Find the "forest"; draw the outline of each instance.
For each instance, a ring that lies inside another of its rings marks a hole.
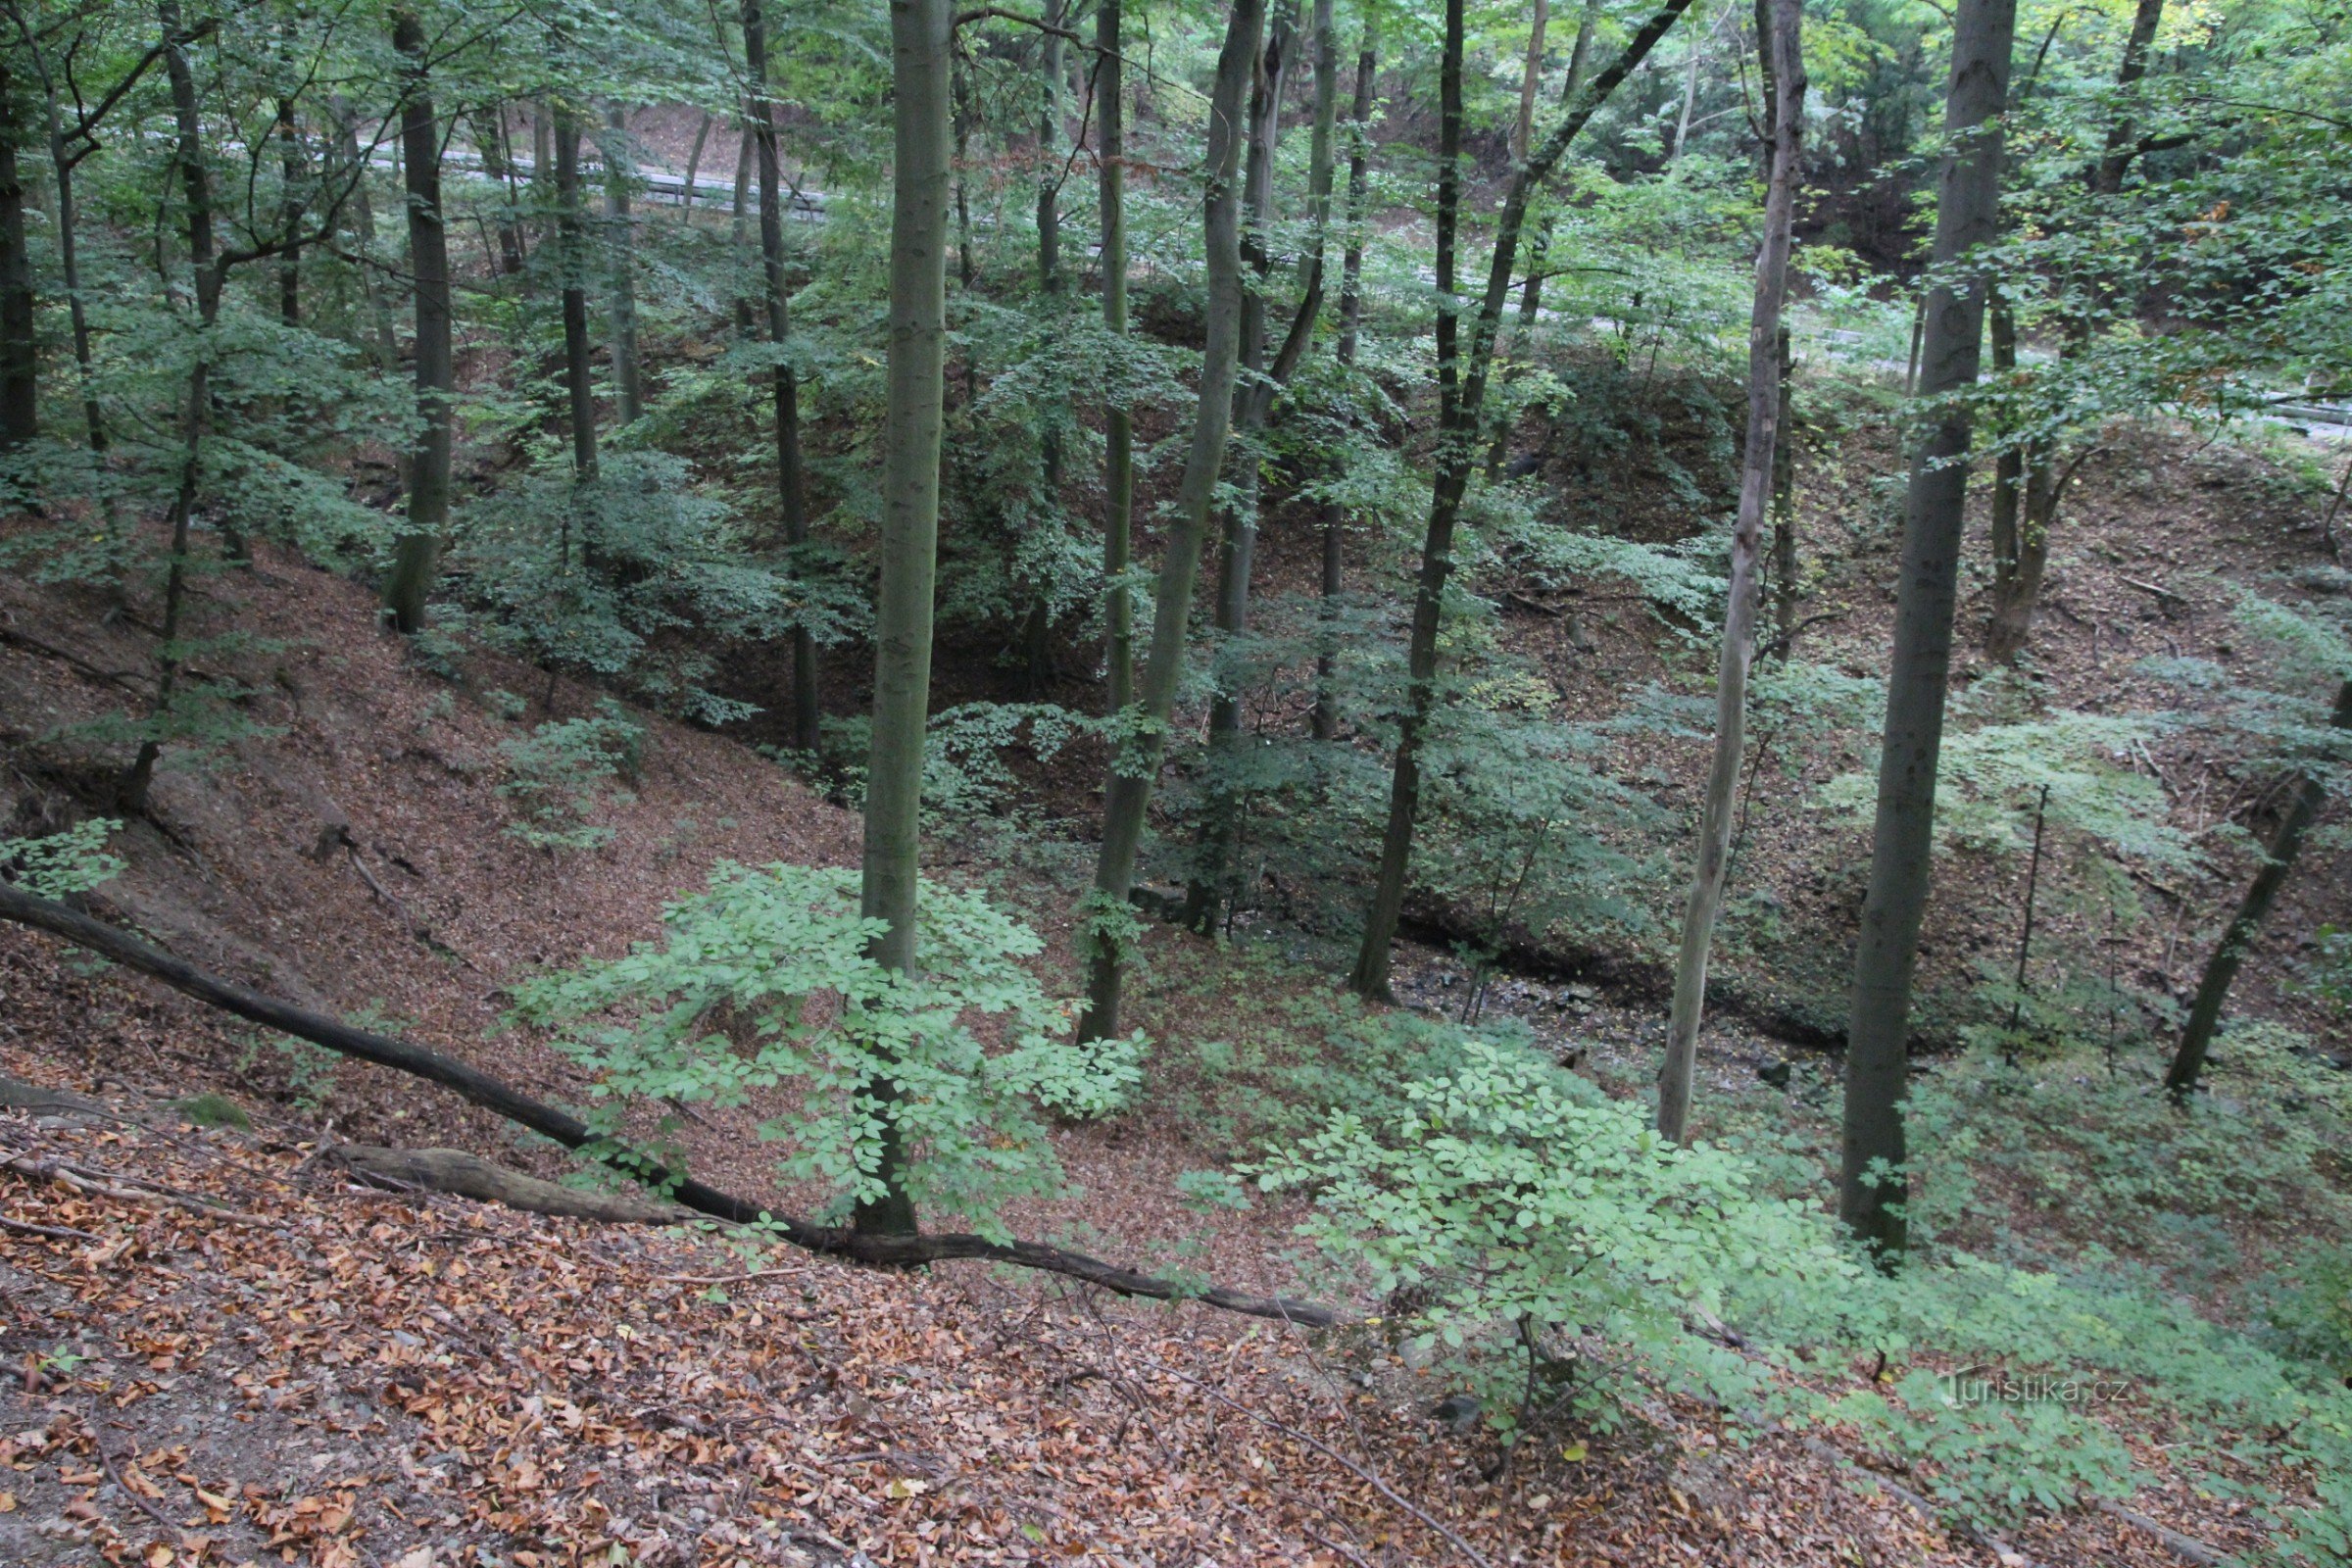
[[[431,1568],[947,1564],[2326,1565],[2352,1562],[2352,4],[2338,0],[0,0],[0,1563]]]

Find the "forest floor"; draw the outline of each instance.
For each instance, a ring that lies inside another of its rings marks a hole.
[[[104,1111],[50,1102],[0,1114],[0,1295],[12,1379],[0,1410],[0,1559],[26,1562],[583,1563],[1086,1561],[1132,1564],[1569,1562],[2119,1564],[2175,1560],[2157,1537],[2099,1512],[2053,1517],[2002,1544],[1948,1536],[1828,1447],[1786,1435],[1738,1447],[1713,1413],[1653,1400],[1614,1436],[1561,1434],[1492,1480],[1494,1443],[1430,1419],[1443,1389],[1363,1334],[1317,1338],[1191,1306],[1148,1308],[972,1263],[897,1276],[789,1255],[746,1259],[707,1236],[528,1217],[464,1200],[359,1189],[318,1156],[337,1140],[463,1147],[549,1173],[550,1153],[431,1089],[258,1035],[12,927],[0,931],[0,1070],[27,1084],[99,1096]],[[260,732],[158,778],[152,817],[118,840],[129,867],[89,901],[217,973],[452,1052],[550,1100],[581,1098],[575,1067],[499,1018],[516,978],[654,935],[659,907],[723,858],[854,864],[858,824],[740,744],[651,717],[643,773],[600,813],[612,841],[561,858],[508,838],[499,743],[516,734],[503,691],[578,715],[595,694],[483,658],[456,684],[416,666],[354,585],[265,550],[256,568],[199,584],[199,627],[257,639],[220,654]],[[1283,1209],[1201,1214],[1177,1200],[1174,1175],[1232,1152],[1174,1096],[1059,1140],[1081,1195],[1012,1212],[1017,1231],[1252,1289],[1295,1288],[1304,1265]],[[99,792],[112,753],[71,729],[144,694],[149,642],[136,613],[13,582],[0,586],[0,741],[11,762],[9,834],[46,832]],[[1325,982],[1158,930],[1137,1013],[1167,1058],[1251,1028],[1251,1011]],[[688,1137],[698,1175],[735,1190],[780,1196],[744,1116],[719,1115]],[[2230,1507],[2168,1481],[2132,1505],[2225,1550],[2250,1544]],[[1638,1010],[1556,987],[1539,999],[1631,1058],[1639,1050]],[[1049,892],[981,846],[944,846],[939,867],[1047,908]],[[1738,1029],[1708,1040],[1715,1077],[1753,1088],[1754,1039]],[[253,1132],[187,1125],[186,1097],[218,1090],[246,1107]],[[1407,989],[1443,993],[1444,958],[1407,964]],[[1053,964],[1067,964],[1066,929],[1046,918]]]

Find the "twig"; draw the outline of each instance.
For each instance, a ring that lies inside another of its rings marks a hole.
[[[1384,1496],[1448,1542],[1469,1560],[1483,1568],[1493,1568],[1492,1562],[1450,1528],[1401,1495],[1372,1471],[1342,1454],[1313,1436],[1227,1396],[1204,1382],[1153,1358],[1147,1358],[1158,1370],[1195,1388],[1249,1418],[1306,1445],[1341,1465],[1379,1491]]]
[[[75,1240],[97,1243],[102,1239],[91,1233],[73,1228],[46,1226],[0,1215],[0,1228],[15,1232],[57,1239]]]
[[[2150,595],[2158,599],[2160,603],[2167,602],[2184,605],[2188,602],[2181,594],[2161,585],[2128,577],[2120,577],[2120,581],[2126,586]]]
[[[93,1449],[110,1479],[139,1509],[184,1542],[186,1538],[184,1525],[167,1515],[148,1498],[129,1486],[113,1456],[108,1451],[102,1433],[103,1421],[99,1403],[93,1398],[88,1420]]]
[[[111,1174],[85,1173],[57,1161],[45,1161],[27,1153],[0,1153],[0,1166],[43,1179],[56,1181],[77,1192],[132,1202],[161,1202],[234,1223],[272,1229],[278,1228],[273,1221],[170,1192],[120,1185]]]

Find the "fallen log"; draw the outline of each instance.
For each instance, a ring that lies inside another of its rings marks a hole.
[[[695,1211],[680,1204],[658,1201],[626,1195],[578,1190],[533,1177],[457,1150],[442,1148],[414,1149],[351,1144],[334,1147],[323,1157],[370,1184],[444,1193],[535,1213],[609,1223],[672,1224],[695,1218]]]
[[[1344,1319],[1334,1307],[1279,1297],[1260,1297],[1217,1287],[1201,1290],[1038,1242],[1000,1243],[974,1234],[878,1235],[813,1224],[671,1171],[658,1160],[597,1132],[577,1117],[534,1099],[484,1072],[433,1050],[351,1026],[228,982],[87,914],[0,882],[0,917],[46,932],[160,981],[209,1005],[336,1052],[431,1082],[572,1151],[580,1152],[697,1213],[735,1224],[760,1224],[806,1250],[872,1266],[905,1267],[961,1259],[997,1261],[1072,1278],[1129,1297],[1160,1300],[1195,1299],[1223,1310],[1313,1327],[1331,1327]]]

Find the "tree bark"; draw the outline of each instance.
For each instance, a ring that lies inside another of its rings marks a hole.
[[[1208,304],[1197,415],[1174,511],[1166,534],[1152,639],[1135,711],[1106,782],[1104,823],[1086,940],[1090,973],[1088,1006],[1079,1031],[1082,1042],[1116,1036],[1126,957],[1123,930],[1140,846],[1184,662],[1186,635],[1205,526],[1231,425],[1239,355],[1242,283],[1238,179],[1246,92],[1252,77],[1265,0],[1233,0],[1211,93],[1206,153],[1207,178],[1203,204]]]
[[[1350,121],[1350,149],[1343,254],[1339,339],[1334,358],[1343,368],[1354,365],[1361,314],[1362,228],[1368,190],[1369,127],[1377,68],[1377,14],[1367,12],[1358,59]],[[1321,595],[1322,644],[1317,655],[1316,701],[1311,720],[1312,735],[1319,740],[1336,740],[1340,723],[1337,687],[1336,599],[1344,590],[1345,551],[1345,516],[1337,503],[1326,502],[1322,509]]]
[[[18,82],[4,63],[0,63],[0,450],[15,449],[37,438],[37,354],[34,283],[27,246],[24,194],[19,169],[19,151],[26,136]]]
[[[452,467],[454,370],[452,351],[452,300],[440,179],[440,139],[433,101],[424,82],[425,32],[416,13],[404,11],[394,14],[394,45],[413,80],[401,112],[411,266],[415,288],[416,388],[423,426],[411,459],[405,521],[384,589],[384,606],[398,630],[410,634],[421,629],[448,521]]]
[[[375,356],[379,373],[388,377],[398,372],[399,355],[394,326],[372,260],[376,231],[367,180],[364,174],[354,179],[350,198],[353,217],[353,237],[357,244],[356,271],[359,275],[363,297],[373,330]],[[362,160],[353,117],[348,105],[339,98],[331,102],[338,155],[347,167],[358,168]],[[404,489],[408,478],[404,467],[401,478]]]
[[[1744,736],[1746,686],[1755,634],[1758,565],[1782,416],[1781,359],[1788,339],[1781,323],[1795,188],[1801,173],[1801,129],[1806,83],[1801,52],[1801,0],[1768,0],[1771,30],[1759,43],[1771,98],[1772,154],[1762,246],[1756,265],[1748,349],[1747,416],[1740,498],[1732,545],[1726,619],[1719,663],[1715,745],[1704,799],[1695,865],[1682,934],[1665,1057],[1659,1081],[1658,1131],[1673,1143],[1685,1142],[1713,928],[1720,908]]]
[[[1265,294],[1271,273],[1272,179],[1286,84],[1295,36],[1295,4],[1286,4],[1274,17],[1252,83],[1243,179],[1243,260],[1253,276],[1241,301],[1240,373],[1234,398],[1233,432],[1242,468],[1230,483],[1234,498],[1224,512],[1212,620],[1217,637],[1217,679],[1208,713],[1207,752],[1211,779],[1202,813],[1195,865],[1180,917],[1183,924],[1204,934],[1213,931],[1235,891],[1231,877],[1239,840],[1239,796],[1218,776],[1231,768],[1240,730],[1241,705],[1228,655],[1229,642],[1247,629],[1261,483],[1255,438],[1264,426],[1274,390],[1267,377]]]
[[[1058,197],[1062,164],[1057,150],[1065,132],[1062,97],[1065,58],[1060,32],[1064,19],[1064,0],[1044,0],[1040,48],[1040,96],[1036,165],[1036,219],[1040,295],[1049,319],[1055,318],[1061,291]],[[1029,585],[1030,605],[1022,629],[1023,678],[1031,699],[1044,700],[1052,678],[1051,643],[1054,621],[1051,581],[1040,580]],[[1058,431],[1053,421],[1058,411],[1050,411],[1040,437],[1039,527],[1051,526],[1059,515],[1061,482],[1061,445]]]
[[[892,0],[895,163],[880,581],[877,611],[872,735],[864,824],[861,913],[888,923],[869,951],[876,962],[903,973],[915,970],[921,788],[930,675],[945,369],[945,252],[952,165],[950,138],[954,0]],[[864,1234],[912,1235],[916,1224],[895,1114],[898,1087],[885,1078],[870,1085],[883,1120],[883,1197],[858,1202],[855,1226]]]
[[[2183,1102],[2195,1091],[2237,971],[2263,926],[2301,851],[2306,834],[2325,802],[2327,790],[2319,778],[2308,772],[2299,778],[2266,857],[2208,961],[2166,1080],[2167,1091]],[[2336,694],[2329,722],[2336,730],[2352,730],[2352,679],[2346,679]]]
[[[744,0],[741,17],[751,93],[751,130],[760,202],[759,219],[766,325],[778,357],[772,374],[773,424],[778,464],[780,517],[786,549],[797,552],[808,543],[808,526],[797,372],[790,363],[791,333],[788,306],[789,290],[782,225],[784,202],[774,106],[768,92],[768,51],[762,0]],[[796,622],[792,633],[791,744],[796,751],[813,755],[819,746],[817,657],[813,635],[806,624]],[[894,0],[894,18],[903,0]]]
[[[583,216],[579,167],[580,127],[570,109],[559,105],[554,111],[554,160],[557,190],[557,232],[562,273],[562,315],[564,342],[564,364],[575,480],[591,481],[598,472],[597,433],[586,291],[588,264],[586,227]]]
[[[508,149],[505,103],[493,105],[486,115],[478,112],[472,117],[485,173],[501,187],[502,199],[496,226],[501,271],[508,275],[519,275],[527,259],[519,218],[514,168]]]
[[[170,514],[170,550],[158,653],[158,682],[148,734],[117,790],[119,808],[127,815],[143,815],[162,745],[160,729],[172,709],[181,663],[176,648],[185,601],[191,527],[201,480],[202,445],[208,431],[211,400],[210,364],[222,285],[218,260],[210,179],[203,153],[201,115],[192,70],[185,51],[187,36],[177,0],[159,0],[158,12],[177,139],[176,147],[199,320],[180,422],[180,469]]]
[[[1792,354],[1789,330],[1785,324],[1780,330],[1778,348],[1778,413],[1773,471],[1774,557],[1772,570],[1775,595],[1775,645],[1782,660],[1793,658],[1797,627],[1799,558],[1793,477],[1795,436],[1792,406]]]
[[[1350,987],[1367,998],[1388,997],[1389,949],[1402,910],[1419,792],[1419,748],[1435,706],[1437,650],[1444,590],[1451,571],[1454,528],[1474,466],[1485,389],[1531,197],[1593,115],[1688,9],[1692,0],[1665,0],[1612,63],[1580,91],[1563,120],[1514,172],[1498,217],[1488,280],[1466,352],[1455,365],[1452,301],[1441,303],[1439,351],[1441,418],[1435,477],[1409,647],[1407,708],[1401,718],[1379,872]],[[1450,297],[1453,217],[1442,211],[1446,191],[1442,183],[1440,293]],[[1458,181],[1458,171],[1451,160],[1441,164],[1441,181]]]
[[[606,134],[600,140],[604,168],[610,275],[611,352],[620,423],[627,426],[642,416],[644,400],[634,285],[634,252],[630,187],[635,177],[629,153],[625,109],[617,103],[607,106]]]
[[[1106,331],[1122,340],[1128,332],[1128,261],[1124,197],[1125,107],[1122,0],[1098,0],[1096,26],[1096,83],[1102,316]],[[1105,651],[1109,714],[1124,713],[1134,700],[1134,597],[1125,580],[1132,563],[1133,443],[1131,409],[1115,392],[1104,410],[1104,526],[1103,570],[1106,583]]]
[[[1996,235],[2004,113],[2014,38],[2015,0],[1960,0],[1945,116],[1948,144],[1939,175],[1931,288],[1925,300],[1919,391],[1936,401],[1910,471],[1870,879],[1857,944],[1845,1079],[1840,1218],[1892,1268],[1906,1246],[1903,1110],[1912,983],[1931,872],[1935,801],[1948,676],[1971,432],[1968,406],[1953,396],[1978,380],[1986,300],[1982,280],[1956,292],[1950,280],[1965,256]]]
[[[57,239],[62,281],[67,297],[72,339],[82,401],[86,439],[91,451],[102,454],[108,448],[108,433],[97,398],[92,338],[78,263],[77,197],[73,172],[79,160],[68,150],[55,81],[45,79],[44,88],[48,141],[57,194]]]

